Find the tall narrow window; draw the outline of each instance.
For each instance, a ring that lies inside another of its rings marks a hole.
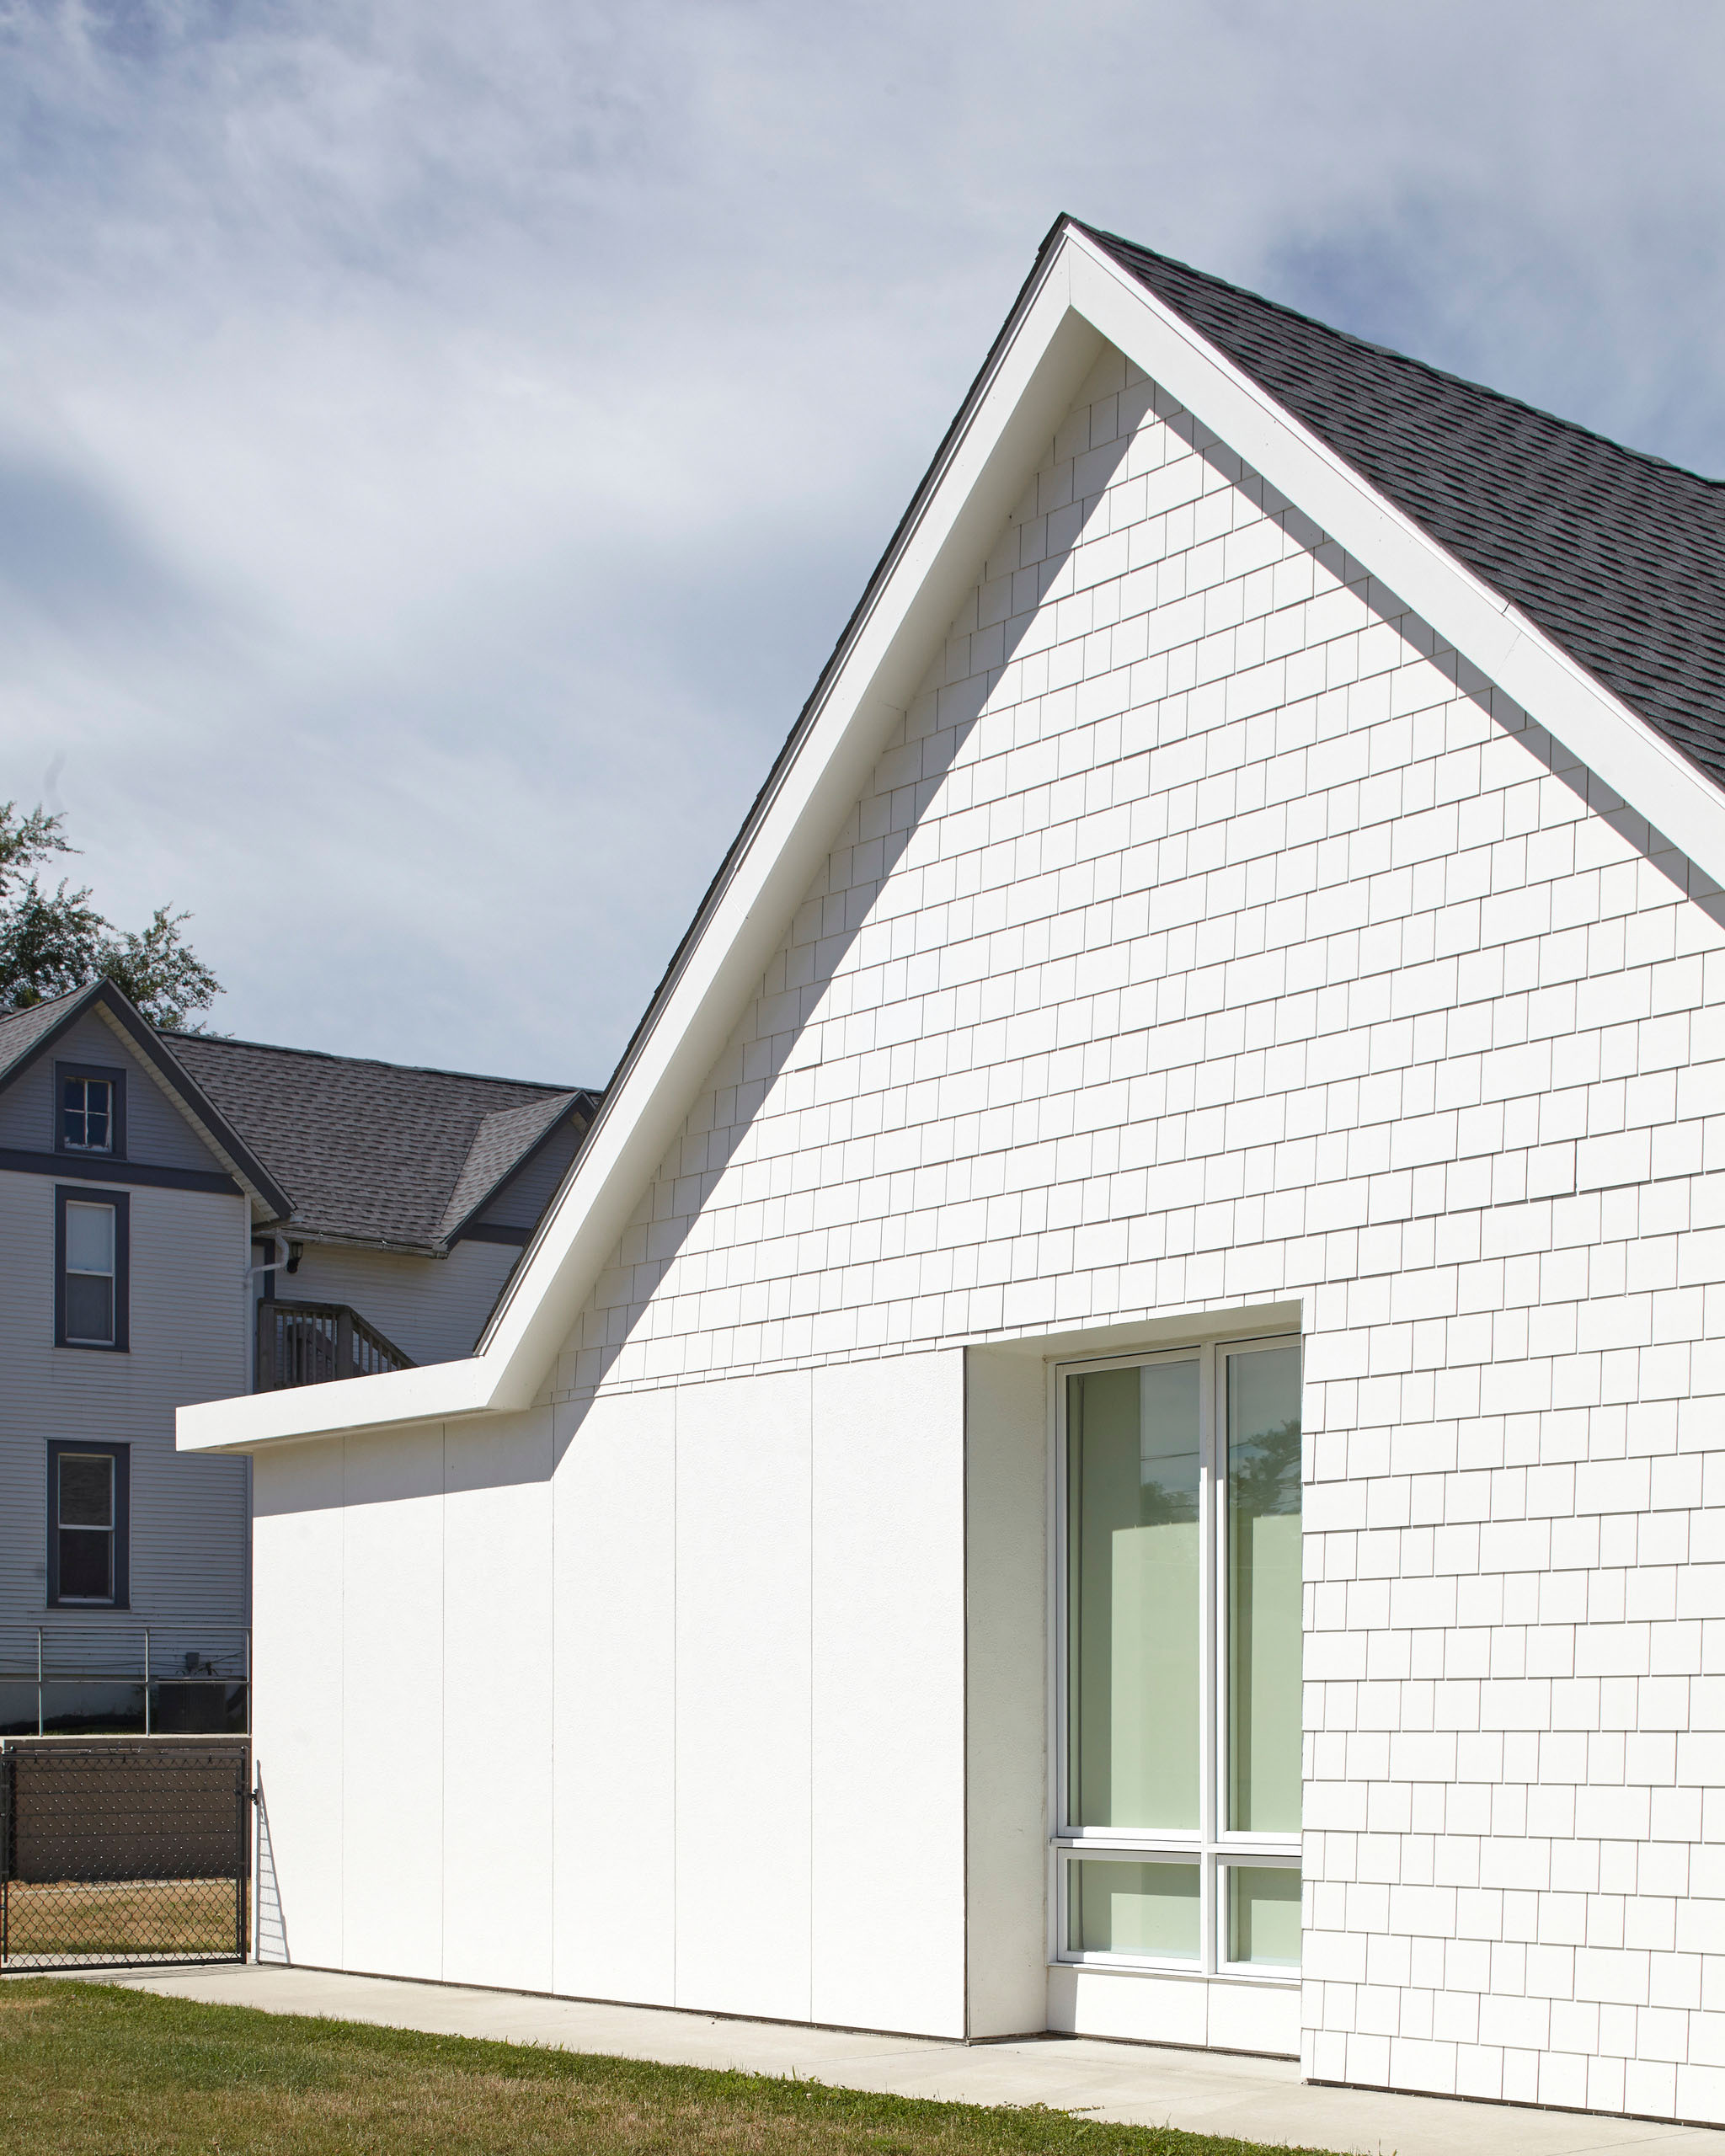
[[[77,1186],[56,1188],[56,1341],[61,1347],[124,1350],[129,1343],[129,1193],[91,1192]]]
[[[1290,1977],[1299,1967],[1301,1755],[1300,1375],[1297,1341],[1239,1343],[1073,1367],[1060,1373],[1064,1700],[1056,1950],[1064,1957],[1263,1977]]]
[[[73,1604],[126,1607],[129,1585],[129,1446],[52,1441],[48,1447],[48,1601],[54,1605]]]

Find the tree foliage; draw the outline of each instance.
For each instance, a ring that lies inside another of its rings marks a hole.
[[[221,992],[216,976],[186,943],[183,931],[190,915],[159,906],[142,931],[120,930],[95,909],[88,887],[70,888],[63,877],[51,890],[44,887],[40,867],[56,855],[76,852],[64,834],[62,816],[38,808],[23,815],[10,801],[0,805],[0,1011],[14,1011],[84,987],[99,978],[109,978],[156,1026],[182,1029]]]

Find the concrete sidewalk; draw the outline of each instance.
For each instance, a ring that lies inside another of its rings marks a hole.
[[[729,2020],[677,2011],[583,2003],[513,1993],[256,1965],[172,1970],[90,1972],[90,1978],[171,1996],[448,2035],[481,2037],[668,2063],[798,2077],[852,2088],[991,2105],[1045,2105],[1105,2121],[1161,2126],[1361,2156],[1583,2156],[1586,2152],[1646,2151],[1652,2156],[1725,2156],[1725,2132],[1620,2118],[1306,2085],[1290,2063],[1085,2040],[1056,2039],[978,2046]]]

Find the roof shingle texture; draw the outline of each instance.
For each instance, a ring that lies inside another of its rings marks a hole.
[[[19,1011],[0,1015],[0,1077],[3,1077],[67,1012],[68,1006],[88,996],[88,990],[81,990],[28,1007]]]
[[[1090,237],[1482,579],[1487,583],[1713,779],[1725,786],[1725,485],[1621,446],[1507,397],[1347,334],[1116,237],[1084,227]]]
[[[500,1180],[570,1102],[592,1102],[579,1090],[396,1065],[207,1036],[167,1035],[171,1050],[216,1106],[245,1135],[295,1200],[291,1225],[311,1234],[430,1252],[442,1248],[443,1234],[477,1203],[487,1181]],[[458,1187],[473,1195],[462,1214],[450,1217]]]

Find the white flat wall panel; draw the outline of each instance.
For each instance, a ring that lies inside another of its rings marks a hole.
[[[444,1453],[443,1976],[446,1981],[548,1991],[553,1988],[553,1598],[551,1412],[549,1409],[446,1429]]]
[[[1301,2022],[1300,1988],[1126,1972],[1065,1965],[1048,1970],[1048,2028],[1067,2033],[1126,2041],[1204,2047],[1292,2058],[1300,2056]]]
[[[677,1401],[676,1562],[677,1568],[676,1985],[680,2006],[804,2020],[810,2015],[811,1456],[809,1379],[792,1375],[683,1390]]]
[[[344,1575],[342,1443],[339,1439],[266,1452],[256,1462],[254,1485],[254,1754],[267,1818],[272,1898],[280,1913],[270,1950],[314,1967],[344,1967],[343,1917],[347,1842],[344,1808]]]
[[[443,1437],[435,1425],[431,1429],[355,1436],[344,1441],[343,1585],[343,1814],[344,1894],[343,1966],[367,1972],[435,1979],[442,1976],[444,1670]]]
[[[1149,2041],[1202,2047],[1210,2044],[1209,1999],[1211,1988],[1204,1979],[1122,1972],[1066,1965],[1047,1969],[1047,2028],[1058,2031],[1134,2041]]]
[[[676,1395],[669,1392],[606,1399],[559,1411],[554,1486],[555,1679],[551,1732],[555,1758],[554,1988],[565,1994],[671,2005],[676,2000]]]
[[[1226,1979],[1208,1985],[1208,2044],[1215,2048],[1284,2057],[1298,2057],[1300,2049],[1301,1999],[1299,1986],[1256,1984]]]
[[[813,1735],[812,2018],[820,2023],[964,2035],[964,1358],[959,1352],[836,1367],[813,1374]]]

